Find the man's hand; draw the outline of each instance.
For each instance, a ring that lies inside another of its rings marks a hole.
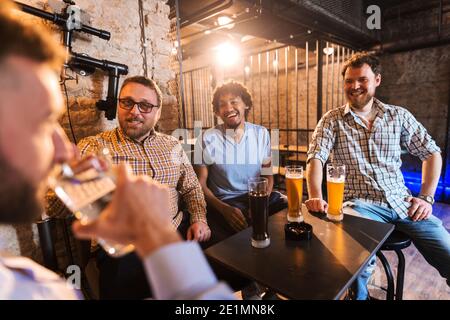
[[[312,198],[305,201],[305,204],[308,210],[312,212],[317,212],[326,213],[328,209],[328,205],[327,202],[322,199],[318,198]]]
[[[169,199],[169,191],[166,187],[154,181],[147,176],[133,176],[129,171],[129,167],[123,164],[118,167],[117,174],[117,185],[112,200],[98,218],[94,221],[84,225],[78,221],[73,224],[74,234],[83,239],[100,238],[122,244],[133,244],[141,259],[163,246],[175,242],[181,241],[181,238],[172,225],[170,220]]]
[[[201,221],[197,221],[199,222],[196,222],[191,225],[190,226],[187,231],[187,240],[195,240],[199,242],[201,242],[209,240],[211,235],[211,231],[208,225]]]
[[[423,200],[419,198],[412,197],[408,197],[405,201],[411,202],[411,206],[408,211],[408,216],[414,221],[420,221],[426,219],[428,219],[432,213],[432,205],[424,200]]]
[[[248,227],[247,221],[246,220],[242,212],[239,208],[236,208],[228,205],[227,204],[222,211],[222,213],[224,217],[233,230],[238,231],[244,230],[244,229]]]

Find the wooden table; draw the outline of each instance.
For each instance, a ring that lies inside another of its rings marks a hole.
[[[269,232],[271,240],[271,245],[263,250],[251,247],[251,228],[246,229],[219,243],[205,250],[205,254],[220,263],[227,268],[243,276],[256,281],[270,288],[281,295],[291,299],[339,299],[394,229],[392,224],[382,223],[346,214],[343,221],[339,223],[334,223],[327,220],[323,214],[310,214],[303,205],[303,212],[305,221],[313,226],[313,235],[310,241],[285,241],[284,228],[286,221],[286,209],[269,218]]]

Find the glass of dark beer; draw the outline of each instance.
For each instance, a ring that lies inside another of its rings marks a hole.
[[[270,245],[270,238],[268,232],[268,201],[269,197],[268,190],[268,178],[257,177],[248,179],[249,203],[249,212],[252,223],[252,236],[251,243],[254,248],[264,248]]]

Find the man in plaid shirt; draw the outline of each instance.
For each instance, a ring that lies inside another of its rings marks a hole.
[[[432,215],[432,207],[442,165],[442,160],[439,148],[423,126],[404,108],[383,103],[374,97],[376,89],[381,83],[381,67],[378,59],[373,55],[365,53],[357,53],[344,64],[342,73],[347,104],[326,113],[317,125],[309,148],[307,162],[307,175],[309,199],[305,203],[309,211],[326,212],[329,206],[322,196],[323,165],[332,155],[332,162],[346,165],[345,200],[350,200],[354,210],[366,217],[377,221],[393,223],[397,229],[407,234],[428,262],[437,269],[450,286],[450,236],[439,219]],[[401,170],[401,157],[402,148],[420,159],[423,163],[422,184],[419,197],[413,197],[405,185]],[[356,299],[368,299],[367,282],[375,266],[375,256],[355,282],[352,288]]]
[[[206,205],[201,187],[192,166],[178,141],[173,137],[156,132],[154,127],[161,116],[162,94],[158,86],[153,80],[139,76],[135,76],[125,80],[120,91],[119,98],[118,120],[120,126],[112,130],[82,140],[77,144],[83,156],[107,148],[111,154],[114,163],[127,162],[131,167],[135,175],[148,175],[153,179],[169,187],[171,204],[171,216],[173,225],[189,240],[206,241],[210,238],[211,232],[206,219]],[[98,256],[97,262],[100,272],[100,296],[107,299],[122,298],[146,298],[150,294],[142,264],[134,253],[119,259],[109,257],[102,249]],[[189,221],[185,223],[183,219],[183,214],[178,207],[179,203],[184,203],[190,215]]]

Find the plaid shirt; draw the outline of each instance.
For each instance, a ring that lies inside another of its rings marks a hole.
[[[346,164],[346,175],[345,200],[360,199],[386,207],[390,207],[396,211],[401,218],[407,218],[407,211],[411,204],[404,199],[411,194],[405,185],[402,173],[400,169],[402,148],[407,150],[411,154],[418,157],[422,161],[428,158],[432,153],[440,152],[439,148],[423,126],[418,122],[410,112],[403,108],[396,106],[384,104],[375,98],[373,106],[378,111],[370,132],[364,123],[347,105],[331,110],[325,114],[318,124],[313,135],[309,148],[307,161],[318,158],[324,165],[332,151],[332,162]]]
[[[206,222],[206,204],[202,190],[198,180],[192,167],[178,140],[170,136],[153,131],[143,142],[138,142],[126,136],[120,128],[116,129],[98,134],[98,135],[85,138],[80,141],[78,145],[82,155],[93,153],[105,147],[109,149],[112,155],[113,163],[127,162],[132,168],[135,175],[147,175],[159,182],[168,186],[170,191],[170,209],[173,223],[176,228],[180,225],[182,218],[182,213],[178,211],[178,206],[180,198],[184,201],[190,214],[190,223],[192,224],[199,221]]]

